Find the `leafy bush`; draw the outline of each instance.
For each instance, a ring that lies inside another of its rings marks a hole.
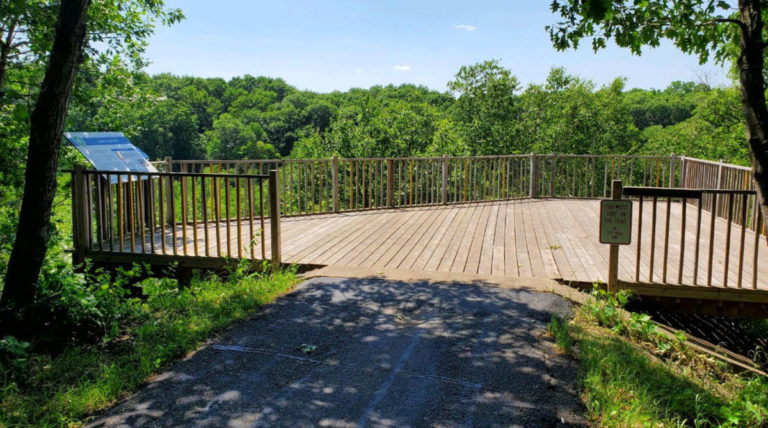
[[[105,338],[113,337],[118,334],[120,321],[134,313],[139,302],[137,298],[129,296],[128,287],[131,281],[144,273],[145,269],[138,265],[130,270],[118,270],[114,276],[100,269],[96,270],[87,265],[84,274],[76,273],[71,264],[64,260],[48,258],[41,274],[36,301],[32,312],[36,317],[38,325],[37,330],[43,334],[39,338],[42,346],[57,348],[68,343],[95,343]]]

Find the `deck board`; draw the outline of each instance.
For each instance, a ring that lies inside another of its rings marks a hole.
[[[598,242],[599,200],[536,199],[340,213],[282,218],[283,260],[290,263],[321,264],[428,271],[458,272],[498,276],[551,278],[583,282],[606,281],[608,266],[608,246]],[[237,255],[239,246],[246,257],[250,255],[251,241],[257,258],[261,257],[260,224],[255,219],[252,237],[247,220],[243,220],[239,240],[235,221],[217,223],[208,220],[208,255],[228,254]],[[747,230],[745,236],[743,288],[751,288],[754,268],[758,275],[758,288],[768,290],[768,249],[761,237],[757,267],[753,266],[754,232]],[[197,241],[190,225],[165,232],[165,253],[171,255],[175,241],[178,255],[183,254],[186,241],[186,254],[206,255],[203,225],[198,223]],[[673,202],[671,210],[667,283],[678,283],[682,204]],[[683,283],[693,284],[695,256],[696,206],[687,207]],[[727,221],[717,218],[712,269],[712,286],[722,286],[726,267],[724,262]],[[639,206],[634,202],[632,245],[620,247],[620,279],[633,281],[635,277],[637,226]],[[650,245],[652,205],[650,201],[643,206],[643,238],[641,250],[640,280],[647,283],[650,276]],[[662,273],[666,202],[658,204],[653,281],[661,282]],[[703,211],[697,284],[706,285],[708,264],[709,214]],[[734,285],[738,276],[741,227],[733,223],[728,268],[729,282]],[[150,241],[154,242],[155,254],[162,254],[160,233],[145,236],[144,252],[150,253]],[[142,253],[141,236],[134,236],[133,252]],[[129,233],[124,238],[124,252],[131,252],[131,239]],[[270,258],[270,242],[268,232],[265,237],[265,254]],[[219,229],[220,245],[215,240]],[[230,244],[225,241],[230,230]],[[109,243],[102,243],[106,251]]]

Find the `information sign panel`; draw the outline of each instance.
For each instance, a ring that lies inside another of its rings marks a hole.
[[[97,170],[128,172],[158,172],[155,168],[151,165],[146,154],[136,147],[121,132],[84,132],[80,133],[68,132],[63,135]]]
[[[632,202],[629,200],[601,200],[599,235],[601,243],[611,244],[626,245],[630,244],[631,240],[632,214]]]

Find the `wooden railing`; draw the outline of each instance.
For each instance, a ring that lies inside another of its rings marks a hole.
[[[633,244],[635,260],[626,260],[625,266],[634,263],[634,272],[629,281],[666,284],[714,286],[757,289],[760,270],[758,261],[760,234],[748,230],[752,227],[764,233],[763,221],[756,205],[755,190],[692,189],[645,187],[624,187],[623,196],[637,198],[636,213],[637,218]]]
[[[595,198],[608,196],[611,180],[619,179],[629,185],[646,186],[678,186],[679,158],[675,156],[603,156],[591,155],[527,154],[496,156],[376,158],[345,158],[313,159],[195,161],[167,159],[154,165],[165,171],[193,173],[264,174],[267,170],[278,169],[280,174],[282,204],[281,213],[288,216],[387,208],[452,204],[534,197]]]
[[[755,190],[751,168],[712,161],[681,157],[680,187],[695,189],[733,190]],[[749,197],[739,198],[737,202],[735,218],[738,223],[745,223],[750,230],[757,230],[757,216],[753,214],[757,208],[757,199],[753,191]],[[728,206],[724,204],[722,198],[713,205],[713,195],[704,193],[702,202],[706,211],[710,211],[714,206],[718,217],[727,218],[729,214]],[[742,212],[746,212],[746,218],[741,218]]]
[[[197,172],[179,172],[133,173],[89,170],[79,164],[72,172],[74,258],[76,263],[81,263],[90,252],[209,257],[270,260],[277,265],[281,262],[280,245],[279,175],[273,170],[268,175]],[[265,222],[269,223],[270,235],[266,233]],[[269,189],[264,189],[264,181],[268,181]]]

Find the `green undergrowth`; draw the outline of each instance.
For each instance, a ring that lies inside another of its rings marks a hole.
[[[150,278],[138,283],[143,296],[122,298],[120,325],[96,344],[71,345],[54,355],[32,351],[28,343],[6,336],[0,344],[0,426],[52,425],[56,426],[79,425],[92,415],[112,405],[138,388],[152,376],[197,348],[205,340],[218,331],[249,316],[260,307],[288,291],[298,282],[293,271],[281,271],[268,274],[247,273],[239,267],[225,279],[214,276],[193,279],[189,287],[179,289],[175,280]]]
[[[549,331],[559,349],[576,357],[579,362],[583,398],[591,424],[601,426],[685,426],[708,427],[755,427],[768,426],[768,381],[760,376],[749,374],[736,374],[725,364],[707,355],[696,352],[687,346],[685,334],[679,332],[673,337],[668,337],[659,331],[648,315],[632,313],[627,317],[622,309],[630,296],[622,291],[615,297],[595,288],[588,303],[578,309],[573,319],[565,320],[555,317],[549,325]]]

